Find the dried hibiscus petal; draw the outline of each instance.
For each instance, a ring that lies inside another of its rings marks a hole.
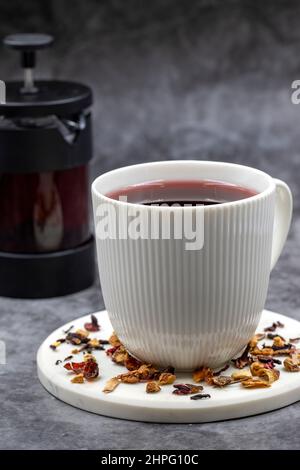
[[[176,379],[176,375],[170,373],[164,372],[160,374],[159,379],[158,381],[160,385],[168,385],[173,384]]]
[[[64,368],[70,371],[77,373],[82,373],[84,369],[85,365],[85,362],[76,363],[76,362],[69,362],[64,365]]]
[[[91,317],[91,322],[88,322],[84,324],[84,327],[87,331],[92,332],[98,332],[100,329],[100,325],[99,327],[98,321],[95,315],[92,314]]]
[[[283,328],[284,326],[284,324],[283,324],[279,321],[275,322],[273,322],[273,324],[269,326],[264,329],[265,332],[274,332],[279,326],[279,328]]]
[[[232,360],[234,367],[239,368],[237,369],[242,369],[248,365],[249,365],[250,361],[249,352],[250,348],[249,344],[248,344],[245,349],[241,356]]]
[[[120,345],[116,346],[110,348],[106,350],[106,355],[112,357],[115,352],[119,347],[120,349]]]
[[[88,338],[89,333],[83,330],[80,329],[73,333],[68,333],[67,338],[66,336],[66,341],[72,344],[77,345],[83,344],[88,342],[89,341]]]
[[[203,388],[202,386],[198,386],[191,384],[176,384],[172,386],[176,389],[173,392],[173,394],[178,395],[186,395],[195,394],[203,390]]]
[[[268,368],[274,368],[275,366],[275,364],[281,364],[281,361],[277,359],[276,360],[273,356],[269,356],[257,355],[256,358],[257,361],[264,363],[265,367]]]
[[[191,400],[199,400],[204,399],[211,398],[211,395],[209,394],[197,394],[190,397]]]
[[[153,382],[148,382],[146,386],[146,392],[149,393],[156,393],[160,391],[161,389],[161,388],[157,382],[151,381]]]
[[[217,371],[213,372],[213,376],[215,377],[220,375],[221,373],[225,371],[229,368],[229,364],[226,364],[225,366]]]
[[[66,330],[62,332],[67,335],[72,329],[73,329],[74,325],[72,325]]]
[[[290,341],[292,343],[298,343],[300,341],[300,337],[295,337],[297,338],[290,338],[289,342]]]
[[[88,361],[85,363],[85,367],[83,372],[84,376],[87,380],[89,380],[97,378],[99,374],[99,370],[98,365],[95,361]]]
[[[80,374],[82,373],[87,380],[90,380],[95,378],[98,377],[99,373],[99,368],[97,363],[94,359],[90,358],[88,358],[82,362],[78,363],[74,362],[69,362],[64,365],[64,367],[66,370],[74,372],[76,374]]]
[[[116,377],[112,377],[114,378],[109,379],[106,383],[103,389],[103,392],[106,393],[110,393],[120,384],[120,380]]]
[[[132,356],[127,353],[127,357],[124,362],[125,367],[130,371],[135,370],[137,370],[142,364],[142,362]]]
[[[66,357],[63,361],[64,362],[70,361],[73,357],[73,355],[70,355]]]

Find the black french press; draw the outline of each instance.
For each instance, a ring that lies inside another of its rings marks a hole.
[[[4,45],[20,52],[24,76],[23,82],[6,81],[6,102],[0,105],[0,295],[13,297],[30,298],[50,297],[68,294],[87,288],[94,281],[94,242],[89,223],[89,193],[88,164],[92,157],[91,113],[92,93],[89,87],[80,83],[54,80],[34,81],[33,73],[36,59],[36,51],[50,46],[54,40],[51,36],[42,34],[14,34],[4,38]]]

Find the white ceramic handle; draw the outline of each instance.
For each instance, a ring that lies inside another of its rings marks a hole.
[[[292,195],[290,190],[287,184],[282,181],[278,179],[274,179],[276,186],[276,191],[275,214],[274,218],[273,239],[271,262],[271,269],[273,269],[280,255],[287,237],[290,226],[292,214],[293,204]]]

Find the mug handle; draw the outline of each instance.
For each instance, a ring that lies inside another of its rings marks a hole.
[[[276,192],[275,213],[274,217],[273,238],[271,261],[271,271],[276,263],[280,255],[286,240],[290,226],[291,222],[293,206],[293,201],[291,192],[287,184],[280,180],[273,178],[276,186]]]

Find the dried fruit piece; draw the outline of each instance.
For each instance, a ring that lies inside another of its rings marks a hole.
[[[160,372],[164,373],[162,372],[173,374],[174,376],[175,372],[175,368],[173,366],[169,366],[167,367],[163,370]]]
[[[109,379],[106,383],[102,391],[105,393],[110,393],[120,384],[120,380],[116,377],[112,377],[114,378]]]
[[[211,380],[213,376],[213,372],[211,368],[202,366],[194,371],[193,374],[193,380],[198,383],[205,380],[205,381],[209,380],[209,381]]]
[[[72,329],[73,329],[74,325],[72,325],[66,330],[62,332],[67,335]]]
[[[115,352],[121,345],[117,345],[119,346],[115,346],[107,349],[106,351],[106,355],[110,357],[112,357]]]
[[[265,334],[256,333],[251,339],[249,343],[250,350],[256,347],[259,341],[260,341],[265,338]]]
[[[275,322],[273,322],[273,324],[268,327],[267,327],[263,330],[266,332],[274,332],[278,327],[283,328],[284,326],[284,324],[283,324],[279,321]]]
[[[86,353],[84,356],[84,362],[92,361],[97,362],[97,361],[94,355],[90,353]]]
[[[137,370],[142,364],[142,362],[132,356],[127,353],[127,357],[124,362],[125,367],[130,371],[135,370]]]
[[[109,341],[109,342],[113,347],[120,346],[122,344],[119,339],[115,333],[116,332],[113,332],[108,341]]]
[[[50,345],[50,348],[55,351],[64,341],[65,343],[65,339],[60,339],[56,341]]]
[[[77,375],[71,379],[71,382],[74,383],[84,383],[84,377],[83,373],[81,373]]]
[[[172,393],[176,395],[186,395],[195,394],[203,390],[203,388],[202,386],[198,386],[191,384],[176,384],[172,386],[176,389],[172,392]]]
[[[70,361],[73,357],[73,355],[69,355],[71,356],[67,356],[63,361],[64,362]]]
[[[176,379],[176,375],[170,373],[164,372],[162,373],[161,373],[158,380],[160,385],[166,385],[173,384]]]
[[[273,355],[276,356],[290,355],[294,353],[295,352],[295,348],[293,347],[287,347],[283,349],[274,350]]]
[[[274,355],[274,351],[273,349],[269,347],[265,347],[261,349],[257,347],[252,350],[251,349],[251,354],[255,356],[260,355],[272,356]]]
[[[256,360],[262,363],[263,363],[265,368],[273,369],[275,366],[275,364],[281,364],[281,361],[271,356],[256,355]]]
[[[238,371],[234,372],[231,374],[231,378],[235,381],[239,381],[246,380],[252,377],[252,375],[250,371],[248,370],[244,370],[246,371]]]
[[[96,362],[93,360],[87,360],[89,361],[85,362],[85,366],[83,372],[84,376],[87,380],[91,380],[97,378],[99,375],[99,370],[97,362]]]
[[[78,345],[87,343],[88,341],[88,337],[89,333],[83,330],[80,329],[73,333],[68,333],[67,337],[66,335],[66,340],[67,342],[78,346]]]
[[[217,371],[214,371],[213,374],[214,377],[219,376],[222,372],[226,371],[229,367],[229,364],[226,364],[225,366]]]
[[[219,387],[223,387],[232,383],[233,383],[233,381],[232,377],[226,376],[220,376],[216,377],[213,377],[212,380],[212,384],[215,386]]]
[[[91,322],[88,322],[84,324],[84,327],[87,331],[92,332],[96,332],[100,330],[100,326],[99,326],[97,318],[92,313],[91,318]]]
[[[82,373],[84,369],[85,365],[85,362],[75,363],[77,362],[69,362],[64,365],[64,368],[75,373]]]
[[[282,349],[284,348],[286,343],[285,342],[283,338],[279,336],[275,336],[273,340],[272,350],[273,349],[278,348]]]
[[[138,371],[130,371],[130,372],[122,374],[116,377],[122,382],[132,384],[137,383],[140,381],[140,377],[139,376]]]
[[[88,359],[83,361],[83,362],[78,363],[74,362],[69,362],[64,365],[64,368],[75,373],[76,374],[80,374],[82,373],[87,380],[95,379],[99,374],[99,370],[98,365],[95,359],[88,358]]]
[[[292,343],[298,343],[300,341],[300,337],[295,337],[297,338],[290,338],[289,342],[290,341]]]
[[[111,357],[114,362],[118,364],[124,365],[125,362],[128,357],[128,354],[126,350],[123,345],[120,345],[112,355]]]
[[[262,369],[264,369],[264,364],[263,364],[260,362],[253,362],[250,367],[250,370],[253,376],[258,376],[259,371]]]
[[[253,377],[249,379],[241,381],[241,384],[246,388],[265,388],[270,387],[270,384],[264,380],[263,380],[258,377]]]
[[[91,338],[87,344],[87,347],[91,349],[99,350],[103,350],[104,349],[102,345],[103,344],[102,341],[96,338]]]
[[[153,382],[148,382],[146,386],[146,392],[149,393],[156,393],[160,391],[161,389],[157,382],[151,381]]]
[[[289,372],[299,372],[300,370],[300,362],[298,356],[295,354],[292,355],[292,356],[285,359],[284,361],[284,365],[285,369]]]
[[[158,371],[152,364],[142,364],[137,371],[141,380],[148,380],[153,379],[154,376],[157,375]]]
[[[211,398],[211,395],[209,394],[197,394],[190,397],[191,400],[199,400],[204,399]]]
[[[75,331],[75,334],[82,338],[83,339],[87,338],[89,335],[90,334],[86,331],[82,329],[79,329]]]
[[[249,344],[248,344],[241,356],[232,360],[234,367],[239,368],[237,369],[242,369],[248,365],[249,365],[250,361],[249,352],[250,348]]]
[[[263,368],[258,371],[257,376],[265,380],[270,384],[279,379],[280,372],[278,370],[274,369],[270,370],[270,369]]]

